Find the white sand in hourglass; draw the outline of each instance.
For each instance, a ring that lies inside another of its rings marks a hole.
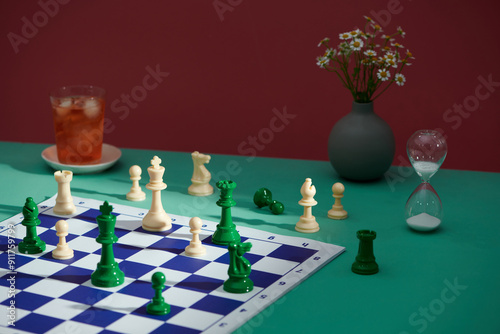
[[[419,231],[428,231],[432,230],[436,228],[441,224],[441,220],[435,217],[424,212],[414,216],[407,218],[406,223],[412,228]]]
[[[413,166],[418,175],[425,181],[427,181],[437,172],[440,167],[440,165],[436,163],[432,162],[422,161],[414,161]]]

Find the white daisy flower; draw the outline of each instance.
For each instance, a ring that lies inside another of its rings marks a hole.
[[[390,72],[388,70],[384,69],[379,69],[377,73],[377,77],[382,81],[387,81],[390,77]]]
[[[318,47],[319,47],[324,44],[328,43],[330,40],[328,37],[325,37],[323,40],[322,39],[318,45]]]
[[[329,65],[330,60],[326,57],[317,57],[317,63],[316,63],[320,68],[324,68],[328,65]]]
[[[386,59],[386,63],[390,66],[394,68],[397,68],[398,66],[397,62],[393,59]]]
[[[328,48],[325,52],[324,57],[335,57],[337,52],[337,50],[330,48]]]
[[[349,32],[348,32],[343,33],[339,34],[339,39],[343,40],[347,40],[353,37],[352,36]]]
[[[375,57],[377,54],[375,50],[366,50],[365,52],[364,50],[364,55],[368,56],[369,57]]]
[[[362,35],[362,31],[359,29],[357,29],[350,32],[350,33],[354,39],[354,37],[360,37],[358,36]]]
[[[364,46],[364,42],[360,39],[356,38],[350,42],[350,48],[354,51],[360,51],[363,46]]]
[[[396,42],[397,43],[391,43],[391,47],[392,46],[398,49],[399,48],[404,48],[404,46]]]
[[[397,29],[398,34],[399,34],[404,38],[406,33],[404,32],[400,26],[398,26]]]
[[[384,55],[384,59],[387,61],[388,60],[394,60],[395,62],[396,58],[396,57],[394,53],[388,52]]]
[[[397,85],[402,86],[405,84],[406,80],[405,76],[402,74],[399,73],[395,75],[395,77],[394,81],[395,81]]]

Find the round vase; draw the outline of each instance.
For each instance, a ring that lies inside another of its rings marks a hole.
[[[357,181],[367,181],[379,178],[389,169],[393,160],[395,152],[395,141],[393,132],[390,126],[380,117],[374,113],[373,102],[365,103],[361,103],[353,102],[351,112],[338,121],[334,126],[331,131],[328,142],[328,153],[331,164],[338,174],[344,178]]]

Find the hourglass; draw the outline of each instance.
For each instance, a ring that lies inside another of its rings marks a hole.
[[[441,223],[443,214],[442,203],[437,193],[429,182],[432,176],[438,171],[446,156],[447,152],[447,145],[445,139],[439,132],[432,130],[419,130],[410,137],[407,143],[407,153],[410,161],[415,171],[420,177],[422,182],[413,192],[406,203],[405,212],[406,223],[413,229],[420,231],[430,231],[436,229]]]

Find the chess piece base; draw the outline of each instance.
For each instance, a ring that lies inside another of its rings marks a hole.
[[[146,194],[142,191],[138,192],[131,192],[127,193],[126,198],[127,200],[132,201],[142,201],[146,199]]]
[[[172,226],[171,222],[171,218],[167,215],[165,211],[156,213],[149,211],[143,219],[142,224],[142,228],[145,230],[154,232],[163,231],[169,230]]]
[[[219,225],[222,225],[218,223],[217,228],[212,237],[212,241],[214,244],[227,246],[228,244],[234,242],[234,243],[238,243],[242,240],[234,224],[232,226],[228,227],[223,227]]]
[[[46,245],[44,241],[43,241],[37,236],[32,239],[28,240],[25,239],[19,243],[18,248],[19,253],[28,254],[36,254],[41,253],[46,250]]]
[[[206,248],[200,244],[189,244],[185,249],[185,251],[186,255],[190,256],[194,256],[194,257],[198,256],[202,256],[206,254]]]
[[[363,262],[355,261],[352,265],[351,269],[354,273],[364,275],[370,275],[378,273],[379,269],[378,264],[375,262]]]
[[[52,256],[54,259],[63,260],[70,259],[74,257],[74,252],[67,244],[64,246],[57,246],[57,248],[52,251]]]
[[[204,183],[196,183],[194,180],[192,185],[188,187],[188,194],[194,196],[208,196],[214,193],[214,189],[213,188],[210,184]]]
[[[56,202],[56,204],[53,208],[53,212],[56,214],[61,215],[70,215],[76,212],[76,208],[73,202],[66,202],[64,203]]]
[[[246,293],[252,291],[253,289],[254,284],[252,280],[247,277],[230,277],[229,279],[224,282],[223,289],[228,292],[233,293]]]
[[[109,265],[103,265],[100,263],[97,264],[97,268],[91,275],[91,283],[96,286],[101,287],[115,287],[120,285],[124,283],[124,273],[120,269],[117,262]]]
[[[156,303],[153,301],[147,305],[147,311],[149,314],[156,315],[165,315],[169,313],[170,311],[170,305],[169,305],[165,303]]]
[[[301,216],[295,227],[295,230],[302,233],[314,233],[320,230],[319,225],[316,221],[315,217],[307,218],[303,216]]]
[[[347,213],[345,210],[339,211],[337,211],[333,209],[332,209],[328,211],[328,218],[333,219],[339,220],[346,219],[347,217]]]

